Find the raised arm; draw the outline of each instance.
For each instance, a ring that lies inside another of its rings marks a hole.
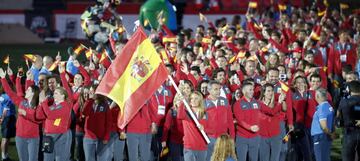
[[[79,67],[79,71],[84,78],[84,82],[83,85],[86,86],[91,85],[91,79],[88,73],[83,66],[80,65]]]
[[[72,103],[73,102],[73,98],[72,91],[67,81],[66,77],[65,68],[64,66],[60,64],[59,67],[58,65],[61,80],[62,84],[62,85],[65,89],[67,92],[69,101]]]
[[[31,86],[35,84],[34,81],[34,77],[31,71],[28,71],[26,74],[25,91],[29,86]]]
[[[16,88],[16,90],[17,96],[22,97],[24,97],[24,91],[22,87],[21,81],[21,77],[17,76],[15,81],[16,83],[15,82]]]
[[[9,79],[14,86],[15,82],[15,77],[11,68],[8,66],[7,69],[7,73],[9,77]]]
[[[6,74],[2,68],[0,68],[0,73],[1,83],[5,92],[9,95],[10,99],[18,106],[20,103],[22,98],[17,95],[16,92],[15,92],[11,89],[9,84],[8,83],[8,82],[5,77],[6,75]]]

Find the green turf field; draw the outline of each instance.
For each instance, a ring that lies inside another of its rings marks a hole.
[[[14,69],[19,66],[23,66],[25,70],[26,68],[25,62],[23,58],[23,54],[29,53],[33,54],[46,55],[52,55],[54,58],[59,50],[64,60],[68,58],[67,49],[70,46],[74,46],[76,45],[70,43],[70,44],[54,44],[32,45],[0,45],[0,51],[1,67],[5,67],[3,63],[2,65],[2,61],[9,53],[10,57],[10,66]],[[332,150],[331,151],[332,161],[340,161],[341,159],[341,139],[339,138],[334,141],[333,142]],[[18,160],[16,151],[15,142],[13,138],[12,141],[10,145],[10,157],[13,159]],[[337,130],[338,134],[340,134],[342,130]],[[84,58],[84,56],[81,57]],[[14,72],[16,72],[15,69]],[[341,134],[340,137],[342,137]]]

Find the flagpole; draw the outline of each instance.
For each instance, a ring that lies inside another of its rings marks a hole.
[[[7,63],[9,69],[10,67],[10,59],[9,55],[7,56],[8,60],[8,65]]]
[[[26,65],[28,69],[30,69],[28,59],[25,59]]]
[[[112,64],[113,61],[109,55],[109,54],[105,48],[104,49],[106,53],[107,54],[105,54]]]
[[[210,142],[210,141],[207,135],[203,129],[200,129],[200,124],[199,122],[192,111],[189,105],[185,99],[183,99],[183,102],[192,119],[193,120],[200,131],[207,144],[211,143]],[[168,75],[168,77],[171,83],[177,92],[181,96],[183,96],[176,84],[172,77],[173,76]]]

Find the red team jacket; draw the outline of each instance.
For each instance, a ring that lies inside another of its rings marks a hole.
[[[311,127],[312,122],[314,113],[315,113],[317,105],[318,105],[317,101],[315,99],[315,90],[308,90],[307,97],[308,97],[307,102],[307,106],[305,120],[305,127],[310,129]],[[330,94],[328,92],[327,95],[328,101],[331,105],[332,103],[332,99]]]
[[[86,117],[85,118],[85,124],[84,128],[85,132],[85,138],[96,139],[104,140],[108,140],[110,139],[110,135],[112,123],[112,115],[108,105],[106,102],[101,104],[95,104],[95,101],[92,99],[90,99],[86,101],[83,113]]]
[[[221,134],[228,133],[233,138],[235,138],[235,132],[233,120],[233,116],[232,112],[231,107],[227,99],[223,97],[219,97],[216,101],[211,101],[213,100],[207,99],[205,100],[205,104],[206,112],[208,117],[208,121],[211,122],[208,126],[206,130],[207,133],[210,137],[215,138],[219,137]]]
[[[250,127],[254,125],[258,125],[259,127],[260,119],[260,115],[261,113],[260,108],[261,104],[257,100],[253,99],[249,102],[243,97],[234,103],[233,108],[234,113],[237,123],[238,123],[236,131],[236,135],[245,138],[252,138],[257,136],[258,134],[251,131]]]
[[[356,45],[350,43],[340,44],[340,42],[336,42],[338,43],[334,43],[331,47],[329,53],[328,67],[329,73],[333,73],[339,76],[341,76],[342,68],[345,64],[350,64],[354,70],[357,60],[356,49]]]
[[[36,110],[36,119],[43,120],[45,120],[45,125],[44,130],[46,134],[59,134],[67,132],[69,130],[71,121],[70,114],[72,106],[72,104],[66,101],[59,103],[61,104],[57,104],[49,105],[48,103],[48,99],[43,102],[40,105]]]
[[[135,133],[142,134],[146,134],[150,133],[151,127],[152,122],[156,122],[156,118],[152,117],[156,115],[155,114],[151,114],[151,110],[148,110],[152,108],[152,103],[149,102],[149,101],[143,105],[139,111],[134,117],[127,125],[125,129],[128,133]]]
[[[167,112],[166,116],[165,121],[163,128],[163,130],[162,141],[166,141],[169,139],[170,142],[183,145],[183,142],[184,132],[182,120],[178,119],[177,114],[178,116],[178,111],[174,110],[175,109],[171,109]]]
[[[125,132],[125,130],[124,129],[120,129],[118,126],[118,117],[120,113],[120,108],[117,106],[114,107],[110,109],[111,113],[112,116],[110,117],[112,118],[111,125],[111,132],[119,132],[117,133]]]
[[[27,100],[17,95],[10,87],[6,79],[4,78],[5,79],[1,79],[1,82],[5,92],[8,94],[10,98],[16,106],[20,109],[24,109],[26,112],[26,116],[20,115],[19,114],[17,119],[16,126],[16,136],[22,137],[25,138],[36,138],[40,136],[39,133],[39,127],[40,122],[36,120],[35,119],[35,109],[32,109],[29,104]],[[17,79],[16,83],[17,85],[17,90],[19,90],[18,85],[20,85],[21,87],[20,80],[21,79]],[[17,93],[21,95],[23,93]]]
[[[73,109],[76,119],[76,132],[84,133],[82,132],[84,132],[85,118],[83,113],[84,112],[80,110],[80,104],[79,100],[74,104]]]
[[[269,107],[264,104],[265,103],[260,102],[261,106],[261,114],[259,135],[264,138],[270,138],[279,135],[281,131],[280,126],[281,117],[283,117],[281,112],[280,111],[282,108],[282,104],[276,103],[274,107],[272,108]]]
[[[155,122],[158,126],[162,127],[164,124],[165,120],[165,116],[168,111],[169,111],[171,103],[172,103],[173,99],[174,96],[173,96],[171,91],[170,90],[165,88],[166,89],[162,89],[161,92],[156,91],[150,99],[151,106],[150,113],[150,114],[154,115],[151,117],[155,118]],[[165,109],[161,109],[159,108],[164,108],[165,106]]]

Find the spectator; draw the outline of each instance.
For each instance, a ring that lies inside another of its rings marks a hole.
[[[1,130],[1,137],[2,135],[1,144],[1,154],[2,160],[6,160],[4,161],[10,160],[8,152],[9,151],[9,147],[10,139],[14,137],[15,137],[16,127],[15,129],[16,117],[15,107],[14,103],[18,106],[20,105],[21,99],[16,94],[16,93],[11,90],[6,79],[5,78],[6,75],[2,69],[0,69],[0,74],[2,85],[0,88],[0,110],[1,118],[0,116]],[[36,145],[36,139],[32,140],[34,141],[33,147],[37,147],[35,146],[38,145],[38,141]],[[27,151],[20,151],[20,146],[16,146],[18,147],[20,152],[27,153],[29,152]],[[23,118],[18,121],[24,121],[24,119]],[[36,153],[37,155],[37,151],[32,151]],[[33,106],[36,106],[35,102]],[[20,126],[24,128],[24,125]],[[35,156],[31,158],[35,159]],[[22,134],[18,134],[17,136],[18,136]],[[30,98],[29,96],[29,100],[31,100]],[[25,156],[23,157],[27,157],[29,156]]]
[[[314,152],[316,160],[317,161],[330,161],[330,157],[331,141],[334,137],[333,130],[334,132],[334,126],[333,122],[334,118],[334,110],[327,100],[327,91],[321,88],[316,90],[316,93],[315,98],[319,105],[316,108],[316,110],[314,114],[311,129],[311,135],[313,140],[314,148]]]
[[[236,157],[234,140],[227,134],[223,134],[219,136],[216,142],[214,147],[214,151],[211,157],[211,161],[222,161],[220,160],[227,161],[237,161],[237,157]]]
[[[344,123],[344,141],[342,151],[342,160],[345,161],[351,161],[355,160],[355,156],[358,155],[359,157],[359,152],[360,150],[358,145],[360,140],[359,141],[360,127],[360,122],[359,113],[357,109],[360,105],[360,82],[356,81],[349,82],[350,96],[349,98],[345,98],[341,100],[339,106],[339,110],[340,114],[343,119]]]

